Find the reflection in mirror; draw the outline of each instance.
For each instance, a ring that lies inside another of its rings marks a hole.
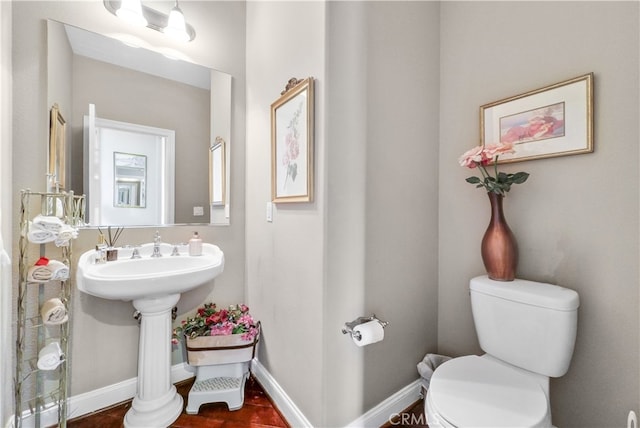
[[[146,177],[146,166],[147,156],[143,155],[127,153],[113,152],[114,157],[113,161],[114,175],[114,206],[124,208],[146,208],[146,189],[145,185]]]
[[[126,199],[127,189],[131,198],[137,185],[128,187],[124,179],[116,192],[112,166],[110,192],[94,193],[87,180],[88,174],[83,133],[84,125],[83,120],[89,104],[95,104],[100,117],[105,119],[173,130],[175,134],[174,206],[170,214],[163,213],[156,216],[156,220],[135,225],[159,225],[179,223],[229,224],[230,154],[229,143],[225,148],[223,187],[224,204],[212,204],[212,195],[209,158],[201,155],[214,145],[214,135],[230,142],[231,79],[229,75],[184,61],[170,59],[152,50],[127,46],[118,40],[54,21],[48,20],[48,99],[50,105],[57,103],[70,128],[65,166],[66,188],[96,201],[115,209],[120,196]],[[151,189],[153,181],[151,159],[148,157],[145,200],[147,210],[153,205]],[[117,219],[103,219],[89,214],[89,224],[93,226],[129,225]],[[122,153],[142,154],[125,148],[117,150]],[[121,210],[135,208],[117,206]],[[111,154],[109,162],[114,162]]]
[[[210,199],[212,206],[224,206],[225,202],[225,142],[221,137],[217,137],[214,144],[210,150],[210,186],[211,192]]]
[[[87,219],[91,225],[134,225],[167,224],[173,223],[174,206],[175,144],[175,131],[104,119],[96,117],[95,106],[89,105],[89,115],[84,117],[85,169],[85,189],[89,190],[86,198],[87,210]]]

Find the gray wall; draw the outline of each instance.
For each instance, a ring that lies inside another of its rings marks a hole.
[[[205,241],[218,244],[226,255],[225,272],[215,281],[215,285],[182,296],[178,310],[183,315],[205,300],[214,299],[222,305],[244,300],[244,192],[245,84],[244,80],[245,6],[244,2],[207,2],[191,1],[181,2],[181,8],[197,31],[197,38],[188,44],[176,44],[158,32],[144,28],[138,29],[126,25],[107,12],[101,1],[19,2],[12,3],[13,43],[13,105],[13,182],[11,186],[14,207],[19,207],[19,190],[29,188],[35,191],[45,190],[46,152],[48,137],[47,65],[46,18],[61,21],[103,34],[116,33],[132,33],[154,46],[163,46],[178,49],[195,62],[231,74],[233,79],[232,141],[232,190],[231,225],[227,227],[167,227],[159,229],[165,242],[180,242],[189,239],[193,230],[198,230]],[[74,300],[72,332],[71,395],[77,394],[113,384],[136,375],[138,328],[132,318],[133,306],[126,302],[108,302],[75,292]],[[151,241],[155,228],[130,228],[122,235],[121,241],[134,243]],[[74,245],[74,257],[94,247],[97,234],[96,230],[83,230]],[[173,5],[172,1],[145,3],[167,13]],[[18,214],[15,208],[9,217],[13,223],[13,236],[18,236]],[[181,356],[178,350],[174,356],[178,362]],[[13,254],[18,254],[15,244]]]
[[[365,309],[391,322],[382,345],[365,349],[363,394],[363,407],[366,411],[417,378],[415,365],[428,353],[436,349],[438,236],[437,219],[438,122],[439,113],[436,101],[439,96],[439,3],[431,2],[367,2],[366,159],[365,267]],[[339,148],[330,159],[340,158]]]
[[[440,181],[438,347],[441,353],[456,355],[479,352],[469,306],[468,279],[484,272],[478,246],[488,222],[489,208],[486,194],[463,181],[470,173],[457,165],[457,156],[478,143],[478,112],[481,105],[590,72],[595,74],[595,153],[523,162],[500,168],[507,172],[526,171],[532,175],[525,184],[514,186],[505,201],[506,218],[517,237],[520,249],[519,277],[555,283],[577,290],[581,298],[577,343],[572,365],[567,375],[551,382],[554,424],[561,427],[624,426],[628,411],[638,407],[639,358],[638,351],[638,205],[639,30],[639,3],[633,2],[442,2],[441,11]]]
[[[319,2],[248,2],[247,7],[247,100],[246,250],[247,299],[263,326],[264,333],[259,356],[260,360],[310,421],[322,426],[323,362],[324,255],[325,247],[324,229],[325,187],[323,176],[316,174],[315,201],[311,203],[280,204],[274,210],[273,223],[266,222],[265,205],[271,198],[270,182],[271,178],[270,106],[279,96],[289,78],[315,77],[316,108],[315,113],[315,169],[321,172],[325,167],[325,116],[325,26],[326,18],[325,3]]]
[[[437,278],[437,238],[438,54],[438,2],[399,3],[351,2],[272,3],[252,2],[247,5],[247,81],[248,85],[247,192],[247,278],[250,304],[257,308],[266,333],[260,359],[314,426],[341,426],[353,420],[418,377],[415,366],[428,350],[436,350]],[[278,204],[272,224],[264,220],[265,203],[270,200],[269,105],[276,100],[288,77],[316,76],[316,198],[312,204]],[[344,322],[373,313],[391,322],[383,342],[359,349],[340,331]]]

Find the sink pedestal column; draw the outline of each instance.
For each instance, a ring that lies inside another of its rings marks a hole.
[[[157,428],[168,427],[179,417],[183,409],[183,400],[171,382],[171,347],[172,325],[171,311],[181,297],[179,293],[154,298],[133,300],[133,305],[141,314],[138,365],[137,391],[132,403],[132,407],[127,413],[124,420],[124,427],[153,427]]]

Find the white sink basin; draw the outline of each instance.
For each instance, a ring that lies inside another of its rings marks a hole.
[[[180,256],[171,256],[172,246],[168,244],[161,244],[162,257],[154,258],[150,257],[153,251],[153,243],[142,245],[139,249],[141,258],[131,259],[132,250],[120,249],[118,260],[99,264],[94,264],[95,250],[87,251],[80,257],[77,272],[77,285],[79,290],[91,295],[107,299],[128,301],[182,293],[195,288],[213,279],[224,270],[224,254],[216,245],[202,243],[203,250],[201,256],[189,256],[187,246],[181,246]]]
[[[183,400],[171,380],[171,363],[172,309],[180,299],[180,294],[195,288],[213,279],[224,270],[224,254],[216,245],[202,243],[202,256],[189,256],[187,246],[180,246],[180,256],[171,256],[173,245],[159,244],[162,257],[152,258],[154,243],[148,243],[139,248],[140,258],[130,259],[134,249],[118,249],[118,260],[95,264],[95,250],[83,253],[78,261],[77,284],[79,291],[106,299],[130,301],[140,314],[140,336],[138,358],[138,374],[136,395],[124,419],[124,428],[170,427],[183,411]]]

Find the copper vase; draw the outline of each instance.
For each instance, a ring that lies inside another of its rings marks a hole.
[[[491,219],[482,241],[481,248],[482,258],[489,278],[498,281],[513,281],[515,277],[518,259],[518,251],[516,239],[506,222],[503,211],[503,195],[491,192],[488,192],[489,199],[491,204]]]

